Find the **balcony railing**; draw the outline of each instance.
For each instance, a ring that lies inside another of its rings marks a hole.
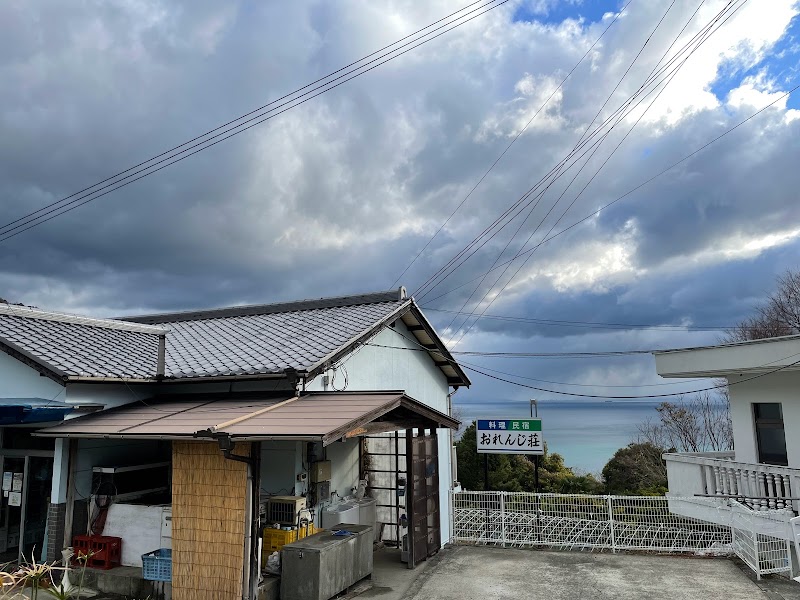
[[[762,464],[737,462],[733,452],[709,452],[707,453],[669,453],[662,455],[666,462],[670,495],[686,497],[711,497],[739,499],[755,510],[797,512],[800,493],[800,469]]]

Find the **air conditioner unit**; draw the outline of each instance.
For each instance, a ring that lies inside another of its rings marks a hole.
[[[268,499],[266,510],[266,522],[270,524],[294,525],[297,520],[299,511],[306,509],[306,498],[299,496],[274,496]]]

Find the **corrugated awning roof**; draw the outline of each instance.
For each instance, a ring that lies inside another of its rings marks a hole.
[[[278,439],[320,441],[325,444],[355,436],[414,428],[456,428],[458,421],[399,392],[339,392],[335,393],[312,393],[298,397],[254,395],[223,396],[210,394],[202,395],[158,397],[70,420],[56,426],[41,430],[36,434],[51,437],[165,439],[210,438],[221,435],[240,441],[274,440]]]

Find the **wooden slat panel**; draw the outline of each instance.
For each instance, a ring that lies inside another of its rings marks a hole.
[[[241,600],[242,594],[246,524],[245,506],[246,501],[247,468],[245,464],[224,459],[216,443],[175,441],[173,445],[173,496],[172,500],[173,530],[173,563],[172,596],[174,600]],[[237,454],[249,454],[249,444],[239,444],[234,448]]]

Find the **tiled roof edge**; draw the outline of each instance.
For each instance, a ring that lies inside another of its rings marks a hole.
[[[405,288],[401,287],[393,290],[356,295],[325,298],[259,305],[248,305],[204,310],[121,317],[118,320],[151,324],[233,317],[282,313],[308,310],[402,301],[407,298]]]
[[[168,333],[168,329],[118,320],[93,318],[70,314],[46,311],[32,308],[0,303],[0,315],[4,315],[57,322],[133,332],[160,335]]]

